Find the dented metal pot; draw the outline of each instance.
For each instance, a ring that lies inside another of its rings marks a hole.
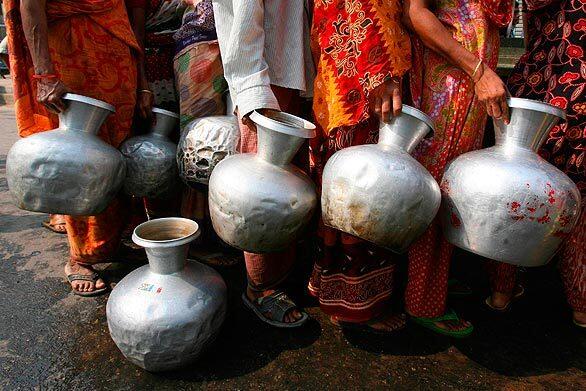
[[[226,313],[227,289],[222,277],[210,267],[194,261],[186,260],[190,242],[196,239],[200,231],[196,222],[182,218],[163,218],[149,221],[138,226],[133,233],[133,241],[146,249],[149,264],[133,271],[121,280],[113,290],[107,302],[106,311],[109,330],[112,338],[125,357],[135,364],[149,371],[163,371],[177,369],[194,361],[215,338],[223,322]]]
[[[222,160],[211,174],[209,185],[209,203],[211,219],[215,230],[221,239],[233,246],[252,253],[265,253],[281,251],[287,248],[297,239],[309,222],[317,203],[315,186],[308,176],[290,162],[305,140],[315,136],[315,126],[307,121],[289,114],[274,111],[265,116],[253,111],[249,118],[256,123],[258,139],[258,152],[235,155]]]
[[[113,106],[99,100],[75,94],[66,94],[63,98],[68,106],[59,116],[59,128],[29,136],[16,142],[8,153],[6,166],[8,186],[19,208],[31,211],[70,215],[94,215],[102,212],[118,193],[125,176],[125,162],[120,152],[100,139],[97,135],[100,128],[108,116],[115,111]]]
[[[322,219],[326,225],[399,253],[404,252],[413,241],[421,235],[432,221],[439,209],[441,197],[438,184],[427,170],[410,155],[422,138],[433,129],[432,120],[417,109],[405,105],[401,115],[392,119],[390,123],[381,123],[378,144],[369,144],[345,148],[335,153],[327,162],[322,176]]]
[[[573,228],[579,216],[580,206],[580,192],[568,176],[539,156],[536,152],[546,139],[551,129],[565,114],[561,109],[544,103],[511,97],[508,102],[511,109],[510,125],[506,125],[502,120],[494,120],[496,146],[464,154],[450,163],[445,172],[441,183],[443,202],[441,215],[444,233],[450,243],[487,258],[521,266],[541,266],[549,261]]]
[[[240,137],[237,116],[232,115],[228,116],[214,116],[197,119],[187,124],[183,130],[177,153],[177,162],[181,179],[188,185],[193,186],[200,184],[207,185],[211,174],[219,162],[225,158],[237,153]]]
[[[169,136],[178,125],[179,115],[173,112],[158,108],[152,110],[155,117],[155,122],[147,134],[130,138],[121,145],[120,150],[125,158],[127,168],[126,177],[123,187],[125,193],[132,196],[154,198],[165,198],[178,182],[178,173],[176,161],[177,145],[169,139]]]

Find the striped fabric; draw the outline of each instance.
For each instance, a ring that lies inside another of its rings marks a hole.
[[[271,89],[270,84],[301,91],[306,95],[311,94],[314,71],[309,44],[309,16],[307,0],[272,0],[268,1],[258,0],[213,0],[214,13],[218,37],[225,75],[233,98],[241,116],[245,115],[256,109],[266,108],[279,109],[279,105]]]

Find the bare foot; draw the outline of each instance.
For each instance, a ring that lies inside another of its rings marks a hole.
[[[401,330],[405,327],[406,323],[406,315],[403,313],[389,313],[389,314],[371,321],[363,323],[358,323],[355,325],[360,325],[382,333],[389,334]],[[344,327],[344,326],[348,326],[348,322],[340,321],[336,316],[331,316],[331,322],[336,325]]]
[[[444,330],[451,331],[462,331],[468,329],[468,328],[473,325],[469,322],[463,319],[458,319],[460,320],[450,320],[434,322],[435,325],[440,328]]]
[[[93,281],[79,280],[75,280],[70,283],[73,290],[79,292],[91,292],[95,290],[104,288],[106,283],[101,279],[97,279],[95,283]],[[87,275],[91,275],[96,272],[92,267],[87,265],[83,265],[76,263],[67,262],[65,266],[65,274],[68,276],[74,274]]]
[[[580,325],[586,325],[586,312],[582,312],[574,311],[573,313],[573,317],[574,321]]]
[[[518,299],[524,295],[524,288],[521,284],[517,284],[514,289],[513,293],[505,293],[496,291],[492,292],[491,296],[486,300],[486,304],[494,310],[501,311],[506,311],[514,300]]]
[[[254,303],[256,299],[270,295],[276,291],[274,289],[261,292],[256,292],[247,287],[246,294],[249,300]],[[286,313],[283,320],[284,323],[293,323],[301,319],[303,315],[296,307]],[[264,312],[263,314],[267,319],[272,320],[277,320],[272,318],[272,314],[269,310],[269,312]]]
[[[490,305],[493,307],[497,309],[503,309],[507,307],[512,299],[513,295],[512,293],[506,293],[498,292],[494,291],[490,297]]]

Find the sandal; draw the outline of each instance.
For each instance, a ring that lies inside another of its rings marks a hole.
[[[242,295],[242,299],[245,305],[255,313],[260,320],[272,326],[279,328],[294,328],[302,326],[309,318],[308,314],[302,311],[302,317],[294,322],[284,322],[285,315],[291,310],[297,308],[297,306],[283,291],[277,290],[271,294],[251,301],[248,297],[245,291]],[[270,311],[272,319],[267,318],[264,314],[268,313]]]
[[[339,328],[365,333],[382,336],[388,336],[393,334],[404,329],[406,325],[406,314],[395,314],[402,319],[395,324],[399,325],[397,327],[390,330],[385,330],[373,328],[371,325],[378,322],[385,317],[378,317],[366,322],[359,323],[353,322],[340,321],[334,316],[330,317],[330,321],[335,325],[341,327]]]
[[[42,222],[42,226],[47,229],[55,233],[62,234],[67,234],[66,225],[66,224],[63,218],[61,218],[59,222],[55,223],[52,223],[50,219],[46,221]]]
[[[491,302],[491,296],[488,296],[485,300],[485,304],[492,310],[497,312],[502,313],[509,311],[513,302],[519,299],[524,295],[525,291],[522,285],[518,284],[515,289],[514,293],[510,300],[502,307],[498,307],[494,306]]]
[[[462,330],[448,330],[440,327],[436,325],[437,322],[448,321],[459,321],[461,320],[457,314],[450,308],[444,315],[434,318],[427,318],[411,316],[410,319],[417,324],[423,327],[442,335],[458,338],[463,338],[467,337],[472,333],[474,329],[473,325],[471,325],[466,328]]]
[[[94,286],[98,279],[100,278],[98,273],[94,272],[94,273],[88,275],[82,274],[71,274],[66,276],[70,284],[75,281],[89,281],[94,282]],[[72,288],[72,292],[76,295],[84,297],[90,297],[99,295],[109,290],[107,285],[102,288],[98,289],[94,289],[93,291],[84,292],[78,291]]]

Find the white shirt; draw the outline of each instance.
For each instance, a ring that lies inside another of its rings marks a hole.
[[[278,103],[271,89],[270,84],[302,91],[307,96],[311,95],[313,80],[315,73],[309,43],[309,7],[306,0],[213,0],[214,16],[225,76],[233,99],[242,117],[254,110],[264,108],[279,109]]]

